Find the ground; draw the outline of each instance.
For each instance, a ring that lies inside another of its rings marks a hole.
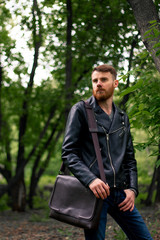
[[[29,210],[23,213],[19,213],[8,211],[0,212],[0,239],[3,240],[63,240],[84,240],[83,234],[83,230],[57,221],[52,219],[46,218],[46,212],[41,210],[35,210],[31,211]],[[154,240],[160,240],[160,205],[155,207],[144,207],[140,209],[140,211],[151,233]],[[106,239],[109,240],[121,239],[122,240],[126,239],[115,222],[109,216],[108,220],[106,232]]]

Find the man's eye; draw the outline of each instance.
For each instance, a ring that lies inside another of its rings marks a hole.
[[[104,78],[100,80],[103,82],[108,81],[106,80],[108,79]]]
[[[95,79],[94,78],[93,83],[97,83],[97,80]]]

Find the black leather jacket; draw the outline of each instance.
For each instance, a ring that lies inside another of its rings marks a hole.
[[[130,127],[128,118],[126,114],[121,110],[116,107],[113,102],[114,115],[112,123],[108,116],[99,106],[95,98],[92,95],[88,100],[94,111],[97,123],[98,131],[98,135],[101,151],[105,172],[107,182],[111,188],[114,187],[126,189],[127,188],[133,188],[138,194],[137,177],[137,172],[136,161],[134,157],[134,151],[130,131]],[[93,180],[99,176],[99,171],[95,152],[91,135],[89,131],[86,112],[83,100],[73,106],[69,114],[66,129],[64,140],[62,148],[62,159],[65,164],[76,177],[86,186]]]

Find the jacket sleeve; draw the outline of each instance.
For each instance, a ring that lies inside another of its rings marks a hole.
[[[135,190],[136,194],[137,197],[138,193],[138,186],[137,169],[137,163],[135,157],[133,145],[130,129],[130,126],[129,121],[127,116],[127,136],[128,134],[127,143],[125,157],[125,167],[127,171],[128,175],[128,180],[129,186],[127,186],[131,189]]]
[[[82,143],[82,134],[84,130],[85,132],[86,126],[88,127],[85,110],[82,102],[73,106],[69,114],[66,126],[65,134],[63,143],[62,148],[62,159],[65,165],[67,166],[74,176],[86,186],[97,177],[94,175],[86,165],[83,160],[81,156],[81,152],[82,148],[81,149]]]

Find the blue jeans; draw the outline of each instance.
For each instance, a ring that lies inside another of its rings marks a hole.
[[[118,205],[120,203],[124,200],[126,196],[124,190],[116,189],[111,189],[110,194],[110,196],[105,199],[103,205],[100,221],[99,225],[98,230],[84,230],[86,240],[104,240],[105,238],[105,234],[107,219],[107,213],[109,213],[122,229],[125,233],[127,236],[129,240],[145,240],[143,239],[149,240],[153,240],[141,216],[135,206],[132,212],[128,211],[123,212],[119,210]]]

